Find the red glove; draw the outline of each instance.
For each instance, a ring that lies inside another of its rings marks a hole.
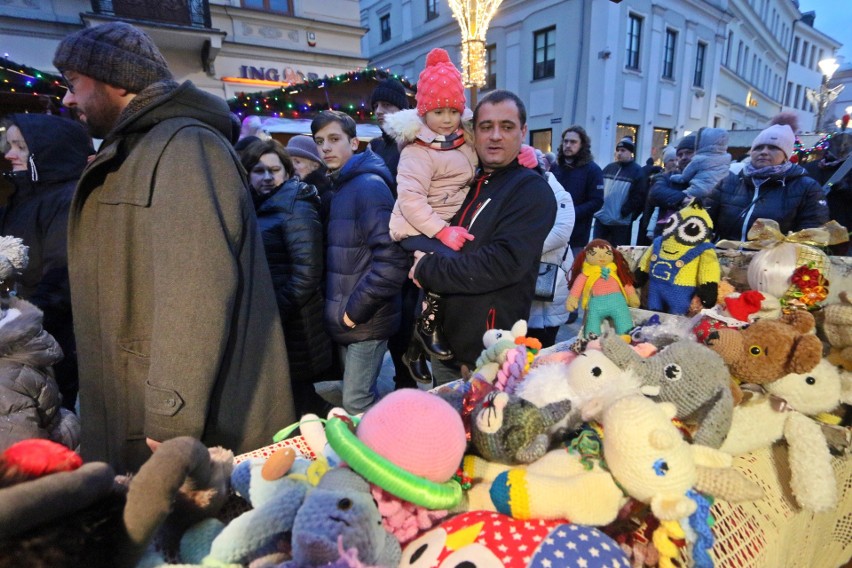
[[[523,144],[518,156],[518,161],[521,166],[528,168],[536,168],[539,164],[534,148],[528,145]]]
[[[470,234],[467,230],[462,227],[456,226],[449,226],[440,230],[435,236],[438,239],[446,246],[455,251],[459,251],[464,246],[465,242],[474,240],[474,236]]]

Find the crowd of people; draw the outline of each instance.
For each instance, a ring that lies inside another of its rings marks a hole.
[[[44,328],[55,337],[66,357],[54,370],[65,407],[80,413],[82,456],[129,472],[138,468],[163,441],[183,434],[242,453],[267,444],[271,434],[307,412],[325,413],[328,404],[314,389],[315,382],[341,378],[344,410],[361,414],[378,401],[377,381],[386,351],[393,357],[396,388],[445,384],[474,369],[486,329],[507,329],[523,318],[544,347],[554,345],[559,327],[578,318],[578,301],[566,301],[574,257],[592,251],[631,244],[633,225],[640,218],[639,244],[660,235],[672,214],[693,199],[703,200],[715,224],[717,238],[743,240],[756,218],[775,218],[784,232],[819,226],[833,217],[848,223],[849,176],[834,184],[827,198],[823,185],[850,151],[848,142],[811,169],[792,163],[795,133],[788,125],[772,125],[755,137],[748,162],[738,174],[731,171],[725,130],[704,128],[662,151],[663,166],[636,163],[636,142],[628,136],[617,142],[614,161],[602,168],[594,162],[589,134],[578,124],[562,131],[555,157],[528,148],[525,103],[514,93],[495,89],[468,110],[460,74],[443,49],[430,52],[413,102],[401,83],[391,78],[379,83],[370,101],[382,134],[363,149],[352,117],[328,110],[313,119],[310,135],[296,135],[284,145],[254,129],[243,129],[223,101],[186,82],[178,84],[150,36],[129,24],[113,22],[74,32],[60,43],[53,62],[68,83],[63,105],[77,110],[84,124],[49,115],[12,115],[5,134],[15,191],[0,215],[0,234],[21,237],[29,248],[29,266],[17,277],[17,294],[44,312]],[[541,270],[557,271],[551,293],[536,289]],[[0,390],[19,388],[1,376]],[[0,412],[13,414],[21,409],[7,405]],[[103,140],[96,153],[90,138]]]

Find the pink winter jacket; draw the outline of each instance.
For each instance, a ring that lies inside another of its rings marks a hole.
[[[397,180],[398,197],[392,212],[389,224],[391,237],[396,241],[421,234],[431,237],[444,228],[459,209],[473,179],[478,159],[472,145],[466,143],[456,149],[438,150],[405,139],[408,144],[402,149],[398,169]],[[438,135],[422,123],[416,138],[430,144]]]

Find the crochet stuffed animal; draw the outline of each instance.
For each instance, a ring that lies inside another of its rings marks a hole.
[[[647,307],[651,310],[681,315],[688,312],[693,295],[697,295],[703,306],[708,308],[716,304],[721,271],[715,249],[711,241],[713,226],[712,219],[699,201],[695,200],[670,217],[661,235],[655,238],[651,247],[647,249],[641,258],[634,274],[635,281],[640,287],[648,283]]]
[[[519,319],[510,330],[490,329],[483,334],[483,341],[484,349],[477,360],[474,374],[478,374],[482,378],[492,383],[496,380],[499,370],[506,360],[507,353],[517,347],[516,339],[525,337],[528,330],[527,322]]]
[[[637,376],[631,371],[623,370],[601,351],[594,349],[587,349],[567,363],[556,362],[533,367],[516,389],[516,395],[542,409],[552,403],[564,400],[570,401],[571,408],[568,414],[549,428],[550,435],[557,436],[577,429],[582,422],[582,409],[588,401],[608,396],[613,399],[622,396],[639,393],[641,385]],[[626,349],[632,349],[625,344]]]
[[[653,513],[662,521],[678,520],[695,512],[698,498],[689,491],[697,489],[730,501],[757,499],[761,496],[761,489],[731,468],[731,456],[714,449],[685,442],[671,420],[675,414],[674,404],[656,403],[642,396],[632,395],[617,399],[604,410],[590,402],[588,410],[600,416],[604,431],[602,451],[592,452],[590,446],[576,445],[552,451],[536,462],[521,468],[509,468],[471,456],[465,457],[464,472],[475,481],[469,495],[471,508],[495,509],[520,519],[541,518],[569,518],[576,523],[603,525],[614,520],[627,495],[651,506]]]
[[[583,336],[601,335],[601,324],[606,319],[611,320],[617,334],[626,334],[634,326],[629,307],[639,307],[639,298],[633,286],[633,279],[623,255],[608,242],[601,239],[592,239],[576,257],[572,266],[572,277],[569,283],[569,296],[566,302],[567,311],[572,312],[581,306],[586,311],[583,327]]]
[[[830,361],[839,366],[846,372],[852,372],[852,299],[844,290],[839,295],[839,302],[826,305],[822,311],[823,319],[821,329],[831,349],[828,357]]]
[[[804,310],[795,310],[776,320],[759,320],[745,329],[720,329],[710,334],[707,344],[722,357],[735,381],[764,385],[790,373],[804,373],[814,368],[822,357],[822,345],[817,336],[812,334],[815,325],[814,316]],[[732,384],[735,402],[742,400],[742,392],[736,384]]]
[[[605,335],[601,341],[604,354],[622,369],[631,371],[638,376],[643,386],[643,393],[649,394],[656,401],[673,403],[677,410],[677,418],[698,424],[693,436],[694,443],[716,448],[720,446],[729,430],[733,408],[733,398],[730,386],[730,374],[722,358],[708,347],[689,340],[678,341],[662,349],[655,355],[645,358],[638,355],[618,337]]]
[[[835,507],[837,502],[836,483],[829,450],[820,425],[811,417],[820,413],[832,411],[839,403],[852,403],[852,381],[842,380],[838,370],[824,358],[810,372],[789,374],[764,386],[766,394],[755,396],[734,409],[732,426],[721,450],[736,456],[769,445],[784,438],[788,446],[788,458],[791,474],[790,485],[797,502],[805,509],[816,512],[826,511]]]
[[[486,460],[509,464],[531,463],[545,454],[550,447],[551,439],[548,429],[567,415],[571,408],[570,400],[559,400],[541,408],[515,395],[499,391],[495,391],[488,394],[474,412],[471,427],[471,440],[476,451]]]
[[[467,567],[500,567],[509,568],[585,566],[627,567],[631,564],[616,542],[597,529],[556,521],[535,520],[519,521],[495,512],[473,511],[453,517],[406,546],[399,566],[408,568]]]

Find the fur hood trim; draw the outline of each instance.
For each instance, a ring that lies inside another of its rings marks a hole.
[[[386,133],[395,140],[400,147],[411,143],[418,139],[428,143],[433,142],[438,135],[428,127],[418,114],[417,109],[407,109],[386,116],[383,127]],[[462,117],[462,126],[467,133],[471,129],[472,111],[466,107]]]
[[[10,302],[9,307],[3,311],[0,317],[0,356],[5,358],[12,357],[32,364],[43,365],[53,364],[62,358],[62,351],[52,336],[42,329],[43,314],[36,306],[22,299],[16,298]]]

